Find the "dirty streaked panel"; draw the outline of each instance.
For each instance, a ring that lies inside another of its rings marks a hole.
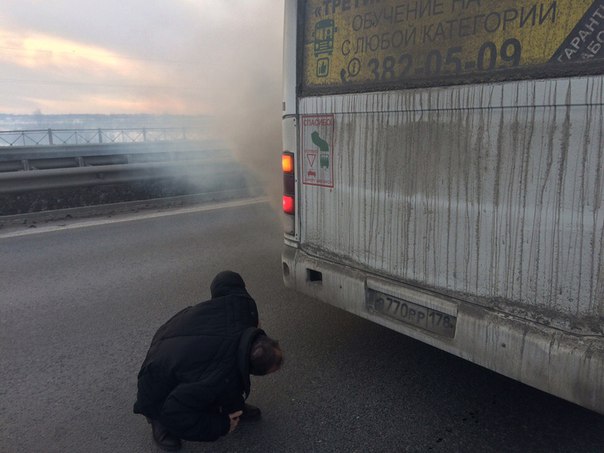
[[[304,185],[301,210],[302,241],[307,250],[385,275],[467,297],[486,305],[500,303],[581,317],[604,316],[604,271],[603,152],[604,77],[597,77],[363,94],[318,97],[301,99],[300,114],[335,113],[333,188]]]

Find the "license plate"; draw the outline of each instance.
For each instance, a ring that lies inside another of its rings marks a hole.
[[[406,300],[389,295],[376,290],[368,289],[367,306],[367,310],[373,314],[417,327],[445,337],[453,338],[455,334],[456,324],[456,317],[445,313],[410,302]]]

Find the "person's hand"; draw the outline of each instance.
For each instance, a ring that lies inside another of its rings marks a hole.
[[[229,414],[230,422],[230,426],[229,433],[233,432],[237,426],[239,422],[239,417],[242,415],[243,411],[239,411]]]

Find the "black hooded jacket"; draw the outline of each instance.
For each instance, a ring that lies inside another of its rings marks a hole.
[[[160,421],[173,434],[185,440],[198,441],[212,441],[228,433],[230,426],[229,413],[242,409],[244,400],[249,393],[249,353],[252,342],[256,336],[265,333],[258,329],[258,314],[255,302],[245,289],[245,283],[239,274],[226,271],[218,274],[211,283],[212,299],[182,310],[160,327],[153,338],[145,360],[138,375],[138,387],[137,400],[134,405],[134,412]]]

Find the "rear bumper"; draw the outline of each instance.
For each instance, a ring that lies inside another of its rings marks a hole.
[[[284,245],[282,257],[284,282],[287,287],[365,318],[516,380],[604,415],[604,336],[578,336],[500,312],[412,287],[343,265],[323,260],[319,260],[290,245]],[[366,305],[369,288],[377,288],[381,291],[398,296],[405,295],[405,299],[456,316],[456,329],[453,338],[447,338],[412,325],[378,315]]]

